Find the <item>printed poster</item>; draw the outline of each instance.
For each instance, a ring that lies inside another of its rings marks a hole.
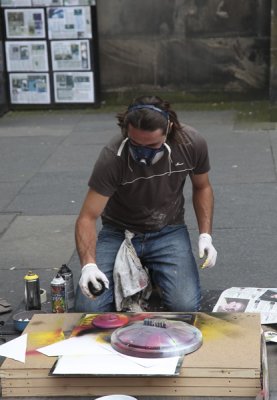
[[[85,5],[95,5],[95,0],[64,0],[64,5],[66,6],[70,5],[68,6],[80,5],[84,6]]]
[[[6,53],[7,71],[48,71],[47,45],[46,41],[8,41],[5,43],[6,49]]]
[[[11,103],[16,104],[46,104],[50,103],[49,75],[45,73],[11,73],[9,77],[10,79],[10,91]]]
[[[25,7],[32,6],[32,0],[0,0],[0,3],[2,7]]]
[[[51,7],[47,9],[48,27],[48,33],[49,39],[76,39],[91,38],[92,36],[90,7],[80,7]]]
[[[51,41],[51,52],[53,71],[69,70],[90,70],[90,49],[88,40],[70,40],[66,41]]]
[[[14,10],[10,9],[6,9],[5,12],[6,34],[7,38],[14,38],[12,39],[21,38],[45,38],[45,25],[44,14],[43,9],[33,9],[16,9]]]
[[[94,83],[93,72],[60,72],[62,73],[56,72],[54,75],[54,84],[55,102],[60,103],[91,103],[95,101],[94,90]]]
[[[58,6],[63,5],[63,0],[32,0],[32,5],[35,6]]]

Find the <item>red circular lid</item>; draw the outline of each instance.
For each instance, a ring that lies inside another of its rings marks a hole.
[[[120,327],[128,323],[129,320],[127,316],[122,314],[108,313],[103,313],[105,314],[98,315],[94,318],[92,322],[94,326],[105,329],[116,328]]]

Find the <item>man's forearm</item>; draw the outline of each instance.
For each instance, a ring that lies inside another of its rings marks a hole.
[[[76,222],[75,229],[75,236],[76,248],[80,259],[81,267],[89,263],[96,263],[96,221],[85,218],[81,218],[79,217]]]
[[[211,234],[212,232],[213,215],[214,203],[213,191],[211,186],[207,186],[207,187],[199,189],[193,189],[193,204],[198,224],[199,233],[207,233]]]

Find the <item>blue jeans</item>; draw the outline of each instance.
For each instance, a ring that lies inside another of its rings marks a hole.
[[[201,296],[200,289],[198,269],[192,252],[190,238],[187,229],[185,225],[173,225],[163,228],[161,231],[141,234],[137,234],[133,237],[132,242],[143,266],[147,267],[151,276],[152,282],[157,289],[161,296],[162,306],[168,311],[178,312],[191,311],[196,311],[199,309]],[[109,289],[94,300],[89,299],[83,295],[78,284],[75,300],[75,312],[88,312],[90,313],[115,311],[113,273],[114,262],[118,251],[125,237],[123,230],[111,225],[105,224],[99,233],[96,251],[96,258],[98,267],[105,273],[110,283]]]

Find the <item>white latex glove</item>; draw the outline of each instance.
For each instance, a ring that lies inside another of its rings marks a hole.
[[[79,281],[79,285],[84,295],[89,298],[94,299],[95,297],[90,291],[88,287],[88,283],[91,282],[93,286],[96,290],[101,290],[102,286],[101,283],[102,281],[104,285],[108,290],[109,286],[109,281],[104,273],[101,271],[99,269],[95,263],[89,263],[84,266],[81,271],[81,276]]]
[[[199,256],[201,260],[205,255],[207,257],[204,261],[201,266],[202,269],[207,268],[213,267],[215,265],[217,257],[217,252],[212,243],[212,236],[207,233],[203,233],[199,235],[199,244],[198,242],[199,250]]]

